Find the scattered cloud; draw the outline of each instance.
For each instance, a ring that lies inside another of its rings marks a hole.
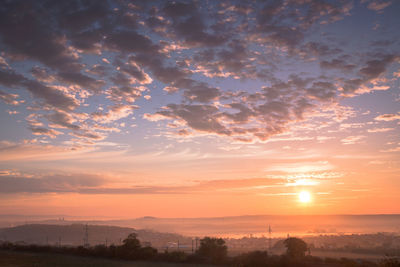
[[[3,1],[0,10],[0,107],[3,112],[0,148],[0,162],[5,169],[0,171],[0,194],[8,201],[18,194],[30,200],[55,198],[70,206],[70,195],[79,199],[100,199],[108,193],[107,203],[114,206],[126,199],[143,198],[159,207],[160,199],[189,199],[202,204],[205,197],[228,203],[256,207],[258,212],[289,210],[277,201],[269,205],[256,205],[269,196],[292,196],[304,188],[309,189],[318,201],[306,208],[317,213],[322,205],[339,205],[340,201],[354,201],[343,209],[331,210],[346,213],[352,208],[362,206],[361,199],[353,196],[358,189],[385,188],[390,194],[377,194],[376,202],[388,204],[382,212],[399,212],[395,206],[398,165],[400,114],[398,110],[399,95],[398,91],[400,54],[396,12],[400,3],[392,0],[331,1],[291,0],[257,1],[134,1],[57,1],[38,0],[34,1]],[[40,200],[40,205],[55,208],[57,203]],[[389,202],[381,202],[384,198],[393,196]],[[101,164],[102,174],[97,173]]]
[[[171,97],[160,106],[155,106],[144,112],[146,118],[153,121],[157,118],[182,122],[175,132],[180,136],[184,133],[217,135],[228,137],[234,141],[247,143],[264,142],[273,136],[290,130],[291,124],[319,115],[313,111],[322,106],[337,104],[342,98],[391,88],[384,82],[377,82],[399,58],[398,53],[389,48],[386,53],[377,52],[353,53],[335,41],[329,42],[310,38],[311,29],[346,19],[354,7],[352,1],[334,2],[322,1],[291,1],[290,6],[284,1],[269,3],[248,2],[241,4],[230,2],[206,8],[196,2],[162,2],[152,7],[142,3],[132,9],[126,3],[115,1],[100,3],[75,1],[44,6],[41,1],[23,5],[19,2],[6,4],[0,12],[1,20],[0,35],[5,51],[0,58],[0,82],[3,86],[17,90],[22,87],[32,95],[31,103],[49,114],[41,117],[55,128],[72,130],[72,136],[88,136],[95,131],[89,127],[95,123],[108,123],[125,118],[141,107],[127,107],[143,98],[148,100],[159,94],[150,94],[151,88],[160,85]],[[83,120],[61,118],[60,112],[71,113],[82,107],[89,107],[100,98],[102,102],[112,100],[113,104],[104,104],[105,110],[97,111],[85,111],[93,115]],[[245,81],[250,80],[259,81],[263,84],[248,90],[238,83],[238,88],[221,88],[212,80],[221,78]],[[366,7],[379,12],[391,5],[393,1],[367,1]],[[332,73],[316,76],[299,70],[309,64],[317,65],[323,73]],[[15,105],[23,102],[13,97],[19,94],[0,92],[0,98],[7,103]],[[16,61],[33,61],[29,71],[14,67]],[[302,64],[291,69],[286,67],[290,58]],[[281,75],[282,69],[289,70],[285,77]],[[388,47],[394,44],[389,42],[380,44]],[[15,18],[10,14],[22,14]],[[159,102],[151,101],[153,105]]]
[[[386,132],[394,130],[394,128],[375,128],[371,129],[366,130],[371,133],[379,133]]]
[[[391,121],[400,120],[400,114],[383,114],[381,115],[380,115],[376,117],[375,116],[375,120],[382,121]]]
[[[380,11],[384,9],[392,4],[392,1],[378,1],[374,0],[370,2],[367,7],[372,10],[376,11]]]
[[[133,114],[133,110],[137,108],[136,106],[119,104],[117,105],[111,106],[106,113],[100,112],[95,112],[91,114],[91,118],[92,117],[94,121],[104,124],[119,120],[119,119],[124,118],[132,114]]]
[[[345,145],[350,145],[359,143],[364,141],[366,137],[367,136],[360,135],[358,136],[349,136],[345,138],[341,139],[341,142]]]
[[[266,168],[265,171],[272,172],[270,171],[275,171],[287,173],[299,173],[305,175],[312,175],[312,173],[326,171],[331,170],[335,167],[332,164],[327,161],[319,161],[315,162],[306,162],[294,163],[278,164],[272,165]]]
[[[24,100],[17,100],[19,96],[18,94],[11,94],[1,91],[0,92],[0,99],[4,101],[6,104],[13,105],[15,106],[20,104],[24,102]]]

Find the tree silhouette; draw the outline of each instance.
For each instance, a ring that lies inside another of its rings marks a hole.
[[[287,250],[287,254],[290,258],[294,258],[296,259],[304,257],[307,250],[307,244],[303,240],[299,238],[291,237],[292,238],[287,238],[284,242],[285,247],[286,245]]]
[[[225,245],[225,241],[221,238],[216,238],[206,237],[200,240],[200,246],[197,252],[198,255],[205,258],[214,263],[220,263],[224,261],[226,259],[227,255],[227,246]]]
[[[123,240],[123,246],[127,248],[128,249],[132,250],[136,250],[140,249],[141,245],[139,240],[137,238],[137,234],[135,233],[130,233],[127,238]]]
[[[123,258],[130,259],[134,259],[138,258],[141,247],[140,241],[137,238],[137,234],[135,233],[130,233],[127,238],[123,240],[123,245],[118,248],[117,255]]]

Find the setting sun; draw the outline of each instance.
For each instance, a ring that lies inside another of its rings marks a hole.
[[[299,194],[299,198],[300,202],[305,203],[307,203],[311,201],[311,196],[309,192],[305,191],[301,191]]]

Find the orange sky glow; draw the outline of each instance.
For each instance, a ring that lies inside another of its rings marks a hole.
[[[103,1],[74,5],[72,0],[47,6],[37,1],[24,5],[15,0],[5,4],[0,13],[0,214],[56,216],[60,215],[92,218],[181,217],[202,217],[265,214],[400,214],[400,64],[399,1],[282,1],[275,2],[208,1],[203,7],[197,1],[139,1],[135,4],[118,1]],[[309,192],[311,201],[299,201],[299,192]]]

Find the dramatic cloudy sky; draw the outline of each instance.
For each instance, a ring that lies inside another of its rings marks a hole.
[[[0,214],[58,214],[88,216],[137,217],[147,215],[170,217],[238,215],[243,214],[295,214],[400,213],[400,126],[400,0],[341,0],[335,1],[291,0],[257,1],[149,1],[108,0],[31,1],[5,0],[0,6]],[[297,195],[303,189],[312,194],[312,203],[300,204]]]

